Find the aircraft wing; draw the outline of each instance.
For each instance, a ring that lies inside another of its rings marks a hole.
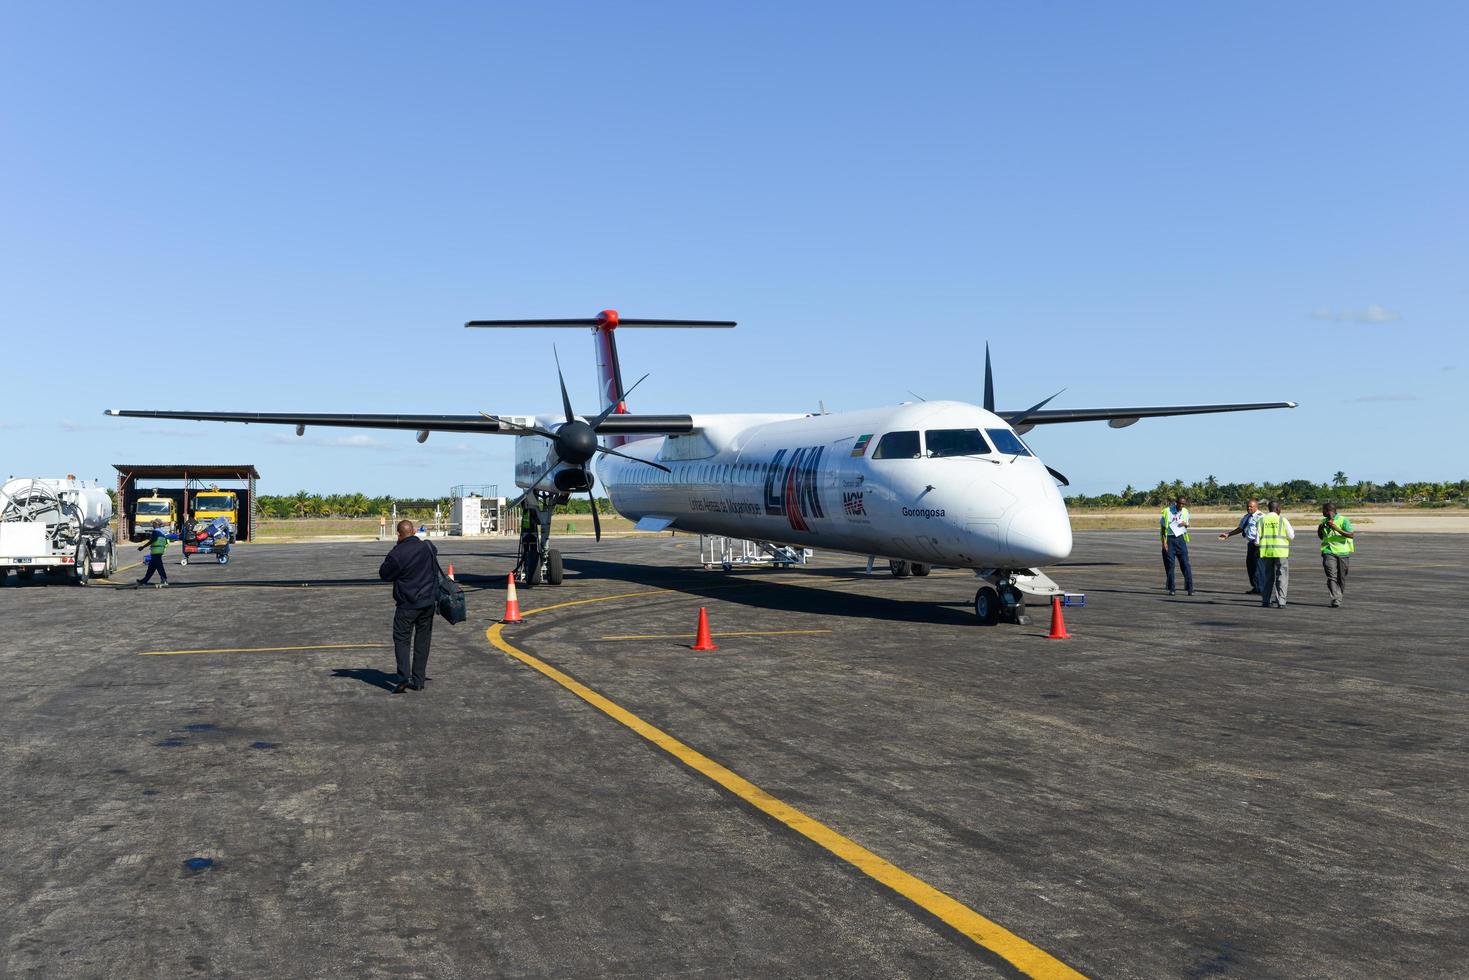
[[[117,417],[291,425],[301,427],[321,426],[409,430],[423,432],[469,432],[491,434],[516,434],[516,429],[480,415],[313,414],[225,412],[155,411],[110,409],[105,415]],[[682,434],[694,431],[693,417],[686,415],[657,415],[613,414],[597,426],[598,433],[632,435]]]
[[[1185,406],[1134,407],[1090,409],[1066,409],[1005,412],[996,413],[1014,425],[1029,427],[1035,425],[1096,421],[1107,421],[1112,428],[1125,427],[1145,418],[1209,414],[1291,408],[1297,407],[1297,402],[1249,403]]]

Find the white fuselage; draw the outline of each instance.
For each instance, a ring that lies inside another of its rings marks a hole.
[[[628,455],[662,462],[672,473],[627,460],[603,456],[597,467],[599,483],[619,512],[630,519],[663,518],[677,529],[948,566],[980,569],[1041,567],[1065,560],[1072,546],[1071,528],[1060,493],[1049,472],[1000,417],[975,406],[951,401],[934,401],[856,412],[809,416],[697,415],[693,434],[637,439],[620,447]]]

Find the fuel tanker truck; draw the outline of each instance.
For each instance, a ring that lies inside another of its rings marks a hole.
[[[91,577],[108,578],[116,568],[110,523],[113,511],[110,497],[98,483],[69,476],[65,479],[13,478],[0,485],[0,585],[13,569],[21,581],[31,579],[37,570],[66,575],[71,581],[84,586]]]

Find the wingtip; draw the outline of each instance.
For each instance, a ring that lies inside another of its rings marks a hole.
[[[121,410],[117,409],[108,409],[104,411],[104,415],[109,416],[116,417],[121,415]]]
[[[1285,403],[1287,407],[1292,408],[1298,407],[1298,403],[1293,401],[1289,401]]]

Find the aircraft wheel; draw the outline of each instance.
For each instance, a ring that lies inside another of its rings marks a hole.
[[[561,553],[556,549],[548,549],[547,556],[546,580],[548,584],[555,586],[562,584],[564,573],[564,567]]]
[[[889,565],[892,576],[896,578],[903,578],[908,577],[911,573],[912,567],[908,561],[900,560],[890,560]]]
[[[927,576],[930,572],[931,566],[921,563],[914,562],[911,566],[912,575],[920,577]]]
[[[992,626],[998,623],[1000,616],[1000,599],[997,590],[986,585],[977,591],[974,602],[975,612],[980,625]]]

